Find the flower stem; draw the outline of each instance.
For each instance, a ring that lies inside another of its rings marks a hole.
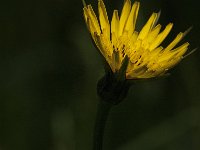
[[[112,104],[104,102],[105,101],[100,100],[99,105],[98,103],[98,108],[96,118],[94,130],[93,145],[93,150],[102,150],[103,145],[103,141],[104,131],[106,123],[108,116],[109,113],[112,106]]]

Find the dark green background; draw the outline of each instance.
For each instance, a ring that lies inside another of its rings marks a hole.
[[[81,0],[2,0],[0,3],[0,150],[91,150],[92,134],[97,102],[96,89],[96,84],[99,78],[103,76],[103,67],[99,56],[91,41],[82,16],[82,5]],[[105,150],[200,150],[200,144],[200,56],[199,49],[197,51],[185,59],[171,71],[171,75],[167,78],[154,81],[141,82],[134,85],[129,91],[129,95],[124,102],[114,108],[110,114],[106,130],[105,139]],[[200,12],[199,1],[195,0],[141,0],[141,5],[137,29],[140,29],[152,12],[162,10],[161,18],[159,22],[164,25],[171,21],[175,24],[173,30],[164,46],[179,32],[185,30],[192,25],[194,28],[184,40],[190,42],[190,50],[199,46],[200,40]],[[124,0],[107,0],[106,3],[110,16],[113,8],[121,9]],[[97,5],[96,0],[87,2]]]

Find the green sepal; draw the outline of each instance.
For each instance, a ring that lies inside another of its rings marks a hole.
[[[97,93],[101,100],[111,104],[114,105],[115,105],[121,102],[126,97],[131,84],[128,83],[127,80],[117,80],[114,73],[112,72],[108,72],[98,81],[97,88]]]

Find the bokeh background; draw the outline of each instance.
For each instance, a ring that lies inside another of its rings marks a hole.
[[[96,50],[93,46],[82,16],[82,4],[81,0],[5,0],[0,2],[0,150],[91,150],[92,135],[97,103],[96,88],[96,84],[99,78],[102,77],[104,72],[101,60]],[[200,150],[200,86],[200,53],[198,49],[197,51],[185,59],[176,67],[171,71],[171,76],[160,80],[141,82],[136,84],[130,89],[129,94],[125,101],[113,108],[110,115],[105,133],[105,139],[104,150]],[[164,47],[178,32],[185,30],[192,25],[193,29],[183,41],[190,41],[190,50],[199,46],[200,40],[200,22],[199,1],[195,0],[159,0],[141,0],[141,5],[137,27],[138,31],[145,23],[152,12],[162,10],[161,17],[159,23],[166,25],[169,21],[175,24],[169,38],[163,43]],[[122,8],[123,0],[105,0],[110,19],[113,10]],[[97,0],[87,0],[87,2],[97,6]]]

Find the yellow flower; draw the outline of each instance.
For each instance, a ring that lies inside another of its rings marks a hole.
[[[150,78],[160,76],[165,74],[167,70],[168,70],[180,62],[188,48],[189,43],[187,42],[176,48],[175,47],[179,42],[185,35],[187,31],[183,33],[181,31],[168,46],[164,48],[160,45],[167,36],[172,29],[173,23],[169,23],[161,32],[161,25],[157,23],[160,13],[153,13],[149,19],[140,32],[137,32],[135,29],[136,22],[138,14],[140,3],[135,1],[131,8],[131,0],[125,0],[121,15],[119,16],[117,10],[114,10],[111,22],[109,22],[105,6],[102,0],[98,0],[98,7],[99,17],[98,20],[93,9],[91,5],[88,5],[83,8],[85,21],[90,32],[93,40],[97,47],[108,63],[113,72],[113,73],[117,73],[120,69],[122,65],[124,58],[128,57],[128,65],[126,69],[126,79],[133,79]]]

